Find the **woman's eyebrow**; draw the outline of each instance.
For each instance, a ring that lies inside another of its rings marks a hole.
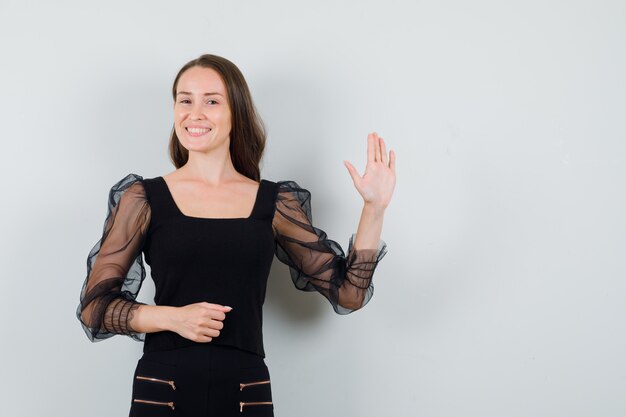
[[[210,93],[206,93],[202,94],[205,96],[212,95],[219,95],[223,97],[224,96],[220,93],[216,92],[208,92]],[[190,92],[182,91],[181,91],[177,93],[177,96],[181,94],[190,95],[192,94]]]

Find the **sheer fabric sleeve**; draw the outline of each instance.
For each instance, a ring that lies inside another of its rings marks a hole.
[[[102,236],[91,250],[87,258],[87,275],[84,281],[80,295],[80,302],[76,311],[76,315],[89,339],[94,342],[119,334],[126,335],[137,341],[145,341],[145,333],[138,333],[130,326],[129,322],[137,308],[144,303],[135,300],[146,274],[142,258],[142,250],[151,216],[151,210],[146,195],[141,175],[129,174],[110,188],[108,200],[108,209],[104,225]]]
[[[354,249],[355,232],[350,236],[347,255],[338,243],[328,238],[326,232],[312,225],[311,196],[309,191],[299,186],[295,181],[277,181],[278,187],[273,224],[275,240],[275,254],[280,261],[289,266],[291,277],[296,288],[305,291],[319,291],[331,304],[337,314],[348,314],[365,306],[373,296],[373,274],[378,263],[387,252],[387,244],[381,238],[376,249]]]

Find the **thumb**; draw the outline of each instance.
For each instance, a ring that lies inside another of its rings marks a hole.
[[[225,311],[226,312],[228,312],[232,310],[232,307],[223,305],[205,302],[204,303],[205,305],[211,308],[212,308]]]
[[[345,160],[343,161],[344,165],[347,169],[355,185],[359,177],[359,175],[354,166],[349,162]]]

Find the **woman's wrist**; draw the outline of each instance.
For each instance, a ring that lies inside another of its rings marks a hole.
[[[161,331],[175,331],[177,321],[177,317],[178,307],[168,306],[160,306],[164,309],[160,313]]]
[[[376,216],[383,216],[386,208],[380,205],[373,203],[365,202],[363,208],[363,212],[369,214],[367,215]]]
[[[150,305],[145,304],[140,306],[137,310],[133,319],[133,328],[137,331],[143,333],[150,333],[169,330],[174,331],[176,320],[177,307],[168,306]]]

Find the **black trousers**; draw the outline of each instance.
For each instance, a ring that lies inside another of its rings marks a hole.
[[[133,376],[132,395],[129,417],[171,416],[188,417],[216,417],[247,416],[274,417],[273,410],[270,375],[264,359],[256,354],[238,349],[234,347],[216,345],[209,342],[165,351],[147,352],[139,359]]]

